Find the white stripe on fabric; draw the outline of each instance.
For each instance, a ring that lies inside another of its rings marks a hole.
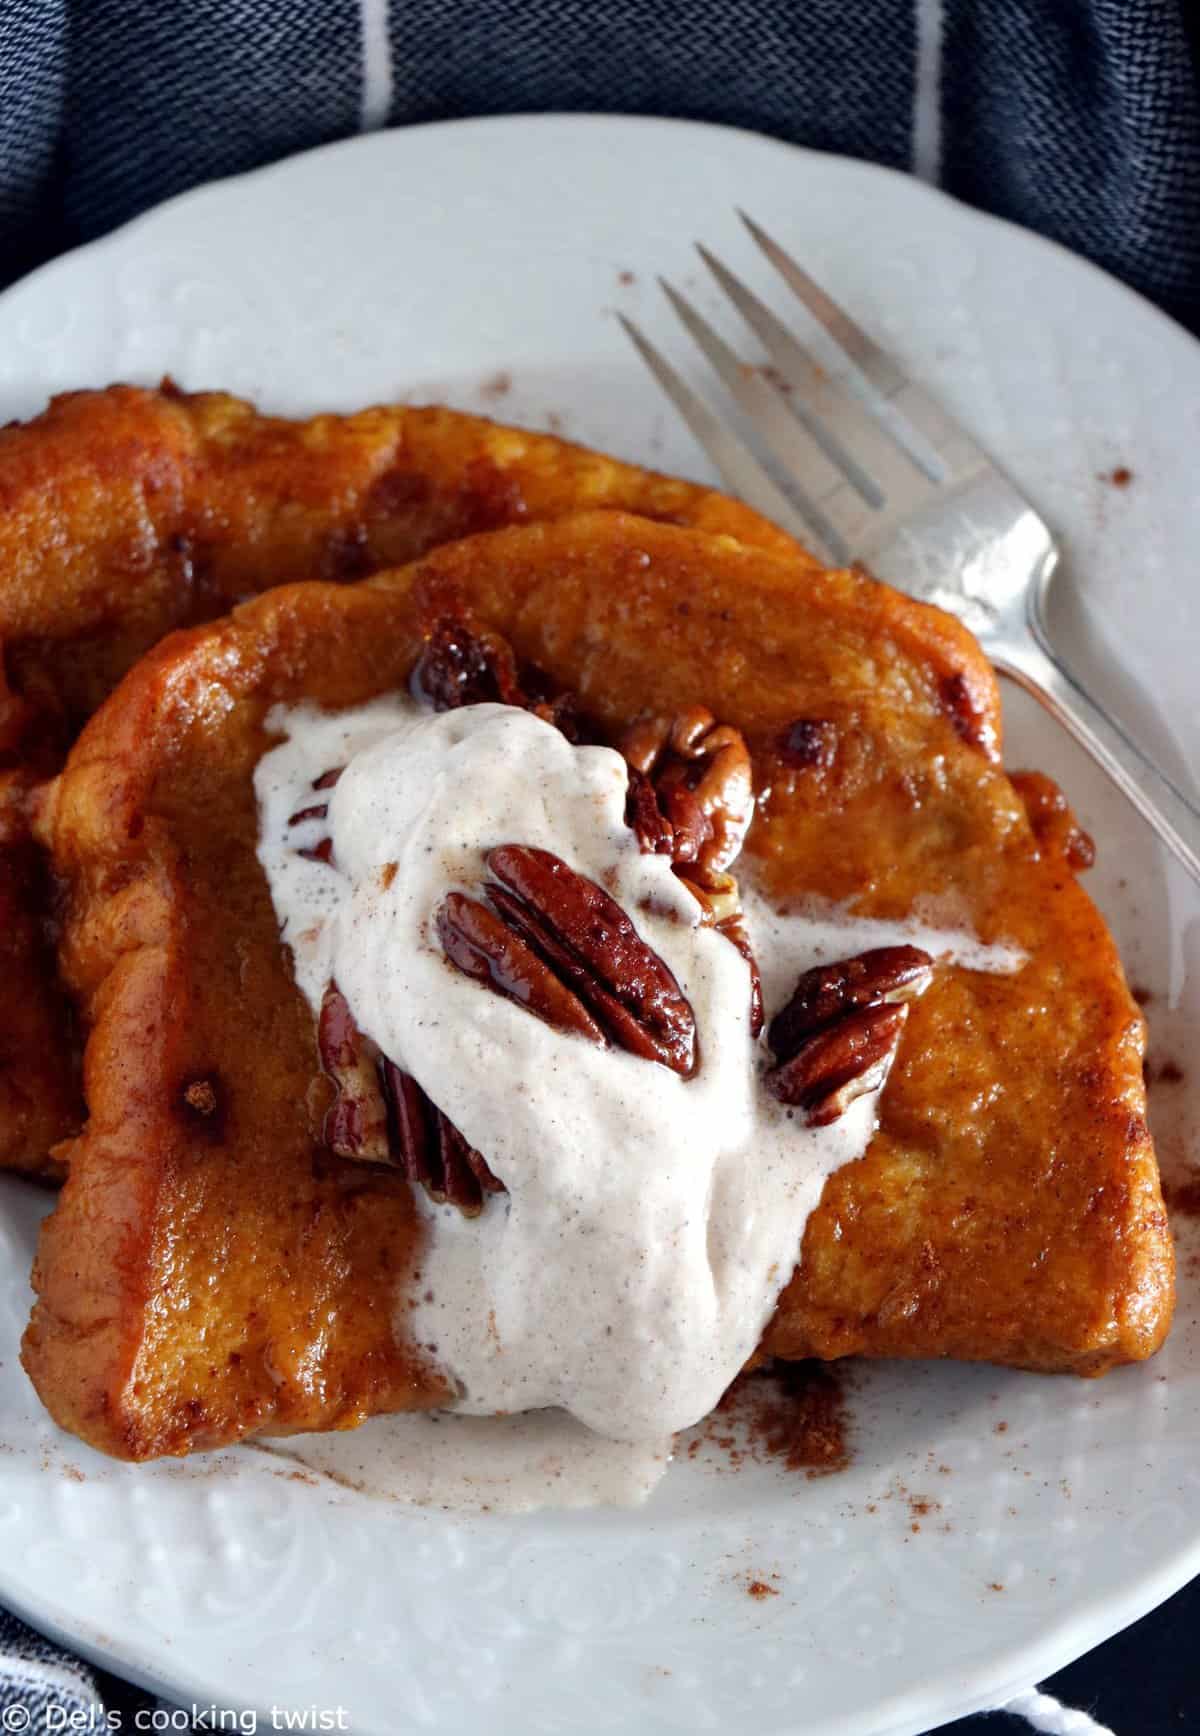
[[[920,179],[935,184],[940,180],[942,143],[941,114],[942,49],[944,0],[915,0],[917,41],[913,117],[912,158],[914,172]]]
[[[1112,1731],[1092,1718],[1088,1713],[1062,1705],[1058,1700],[1036,1689],[1032,1689],[990,1709],[1025,1719],[1040,1736],[1115,1736]]]
[[[360,0],[360,23],[362,66],[362,92],[360,112],[360,127],[363,131],[375,129],[387,124],[392,99],[393,79],[388,24],[388,0]]]

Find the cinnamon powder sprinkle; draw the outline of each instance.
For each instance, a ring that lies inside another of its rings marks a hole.
[[[1200,1217],[1200,1178],[1181,1183],[1171,1183],[1164,1179],[1162,1183],[1162,1189],[1164,1200],[1169,1210],[1180,1215],[1190,1217]]]
[[[759,1601],[780,1595],[778,1589],[759,1579],[755,1579],[749,1582],[746,1589],[749,1596]]]
[[[844,1376],[836,1365],[809,1362],[776,1364],[736,1380],[687,1447],[688,1457],[695,1458],[703,1445],[721,1450],[733,1470],[747,1462],[757,1464],[773,1461],[813,1479],[845,1470],[850,1462]]]

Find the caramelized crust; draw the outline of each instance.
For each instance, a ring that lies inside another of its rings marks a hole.
[[[37,1167],[30,1154],[50,1153],[55,1143],[81,1124],[83,1111],[74,1041],[73,1015],[57,985],[52,943],[51,891],[41,852],[28,835],[28,781],[19,773],[0,771],[0,1170]]]
[[[230,395],[114,387],[59,396],[35,421],[0,428],[0,764],[56,772],[74,735],[139,656],[173,628],[209,620],[270,586],[307,579],[347,580],[414,559],[440,543],[483,530],[608,506],[729,534],[811,565],[797,545],[746,507],[711,491],[638,469],[545,435],[526,433],[442,408],[382,407],[301,422],[269,417]],[[2,940],[15,971],[0,988],[0,1166],[57,1172],[45,1151],[78,1128],[77,1073],[53,975],[27,940],[51,894],[36,862],[18,842],[15,860],[0,840],[0,897],[13,917]]]
[[[419,1257],[417,1222],[406,1183],[329,1157],[317,1143],[329,1088],[318,1067],[313,1016],[293,983],[256,851],[252,768],[269,740],[263,720],[276,701],[351,706],[405,681],[430,612],[465,602],[615,732],[639,712],[701,705],[747,734],[762,795],[747,847],[774,893],[848,899],[864,915],[908,915],[917,899],[934,899],[989,940],[1023,946],[1030,962],[1011,979],[943,967],[909,1019],[868,1155],[831,1177],[763,1348],[782,1355],[951,1355],[1089,1373],[1151,1353],[1169,1326],[1173,1287],[1171,1244],[1144,1118],[1142,1027],[1108,933],[1059,855],[1042,857],[1023,804],[998,766],[962,736],[944,701],[948,679],[967,684],[992,728],[999,722],[994,679],[972,638],[953,621],[856,573],[818,573],[797,586],[795,563],[718,538],[606,512],[470,539],[359,586],[304,585],[275,591],[211,626],[176,634],[141,662],[87,727],[44,807],[41,825],[69,891],[62,960],[92,1030],[85,1066],[91,1123],[72,1149],[69,1180],[43,1232],[23,1361],[54,1418],[105,1451],[133,1459],[215,1445],[255,1432],[331,1427],[444,1397],[414,1346],[392,1336],[392,1309]],[[823,752],[797,762],[793,724],[819,719]]]

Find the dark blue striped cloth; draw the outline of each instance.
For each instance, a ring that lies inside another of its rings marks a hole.
[[[365,118],[386,124],[533,110],[601,110],[661,114],[728,122],[898,167],[915,166],[964,199],[1034,227],[1095,259],[1195,327],[1200,320],[1200,3],[1186,0],[594,0],[364,0],[0,0],[0,278],[101,233],[172,193],[356,131]],[[371,93],[362,42],[371,23],[390,46],[390,88]],[[918,87],[938,98],[933,132],[919,117]]]
[[[537,110],[649,113],[733,123],[797,142],[915,170],[965,199],[1057,238],[1126,280],[1196,330],[1200,322],[1200,0],[390,0],[30,0],[0,0],[0,283],[59,251],[99,235],[173,193],[375,125]],[[101,1699],[127,1722],[151,1701],[77,1666],[0,1611],[0,1713],[20,1704],[38,1720],[49,1702],[95,1717]],[[1076,1665],[1062,1692],[1095,1700]],[[1138,1736],[1168,1727],[1161,1723],[1139,1713]],[[1098,1685],[1100,1706],[1117,1703]]]

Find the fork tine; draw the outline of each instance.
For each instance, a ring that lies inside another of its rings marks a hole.
[[[714,329],[681,293],[660,277],[659,282],[680,319],[739,404],[758,426],[790,474],[802,476],[818,500],[844,485],[847,478],[866,502],[875,508],[883,504],[882,493],[852,456],[799,404],[794,415],[778,389],[767,383],[759,369],[745,365]]]
[[[659,283],[681,322],[764,443],[767,457],[773,458],[795,491],[809,522],[840,563],[848,558],[849,546],[863,532],[863,502],[873,509],[882,506],[882,495],[851,457],[834,463],[804,425],[793,416],[781,393],[765,379],[759,369],[745,364],[682,294],[660,277]]]
[[[799,393],[795,409],[810,429],[825,428],[825,441],[852,452],[888,496],[905,498],[911,503],[928,490],[924,486],[930,480],[895,436],[886,432],[863,405],[821,369],[790,330],[740,279],[701,243],[696,249],[715,278],[759,338],[782,375]]]
[[[909,455],[935,480],[956,480],[991,463],[969,434],[927,393],[913,382],[892,358],[851,319],[780,244],[739,208],[738,215],[758,246],[804,306],[845,353],[864,381],[903,417],[940,462],[935,471],[927,456],[906,444]]]
[[[885,397],[891,397],[905,385],[905,376],[891,357],[870,339],[841,308],[837,306],[804,269],[751,218],[739,208],[738,215],[762,251],[802,302],[870,382]]]
[[[807,519],[807,501],[798,507],[774,482],[743,442],[706,406],[630,319],[618,312],[619,321],[663,391],[675,405],[699,443],[715,465],[731,492],[807,546],[812,546],[814,527]],[[833,550],[823,549],[817,553],[838,560]],[[797,488],[797,501],[804,500]]]

